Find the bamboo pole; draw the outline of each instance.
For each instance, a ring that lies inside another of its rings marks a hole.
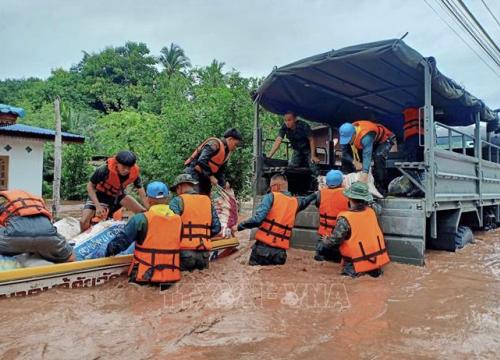
[[[53,201],[52,208],[53,218],[56,219],[60,208],[60,190],[61,176],[62,154],[62,144],[61,125],[60,102],[59,97],[54,100],[55,122],[55,135],[54,158],[54,168],[53,191]]]

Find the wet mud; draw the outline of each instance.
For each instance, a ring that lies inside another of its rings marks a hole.
[[[425,268],[391,263],[380,278],[363,277],[355,279],[341,277],[339,264],[314,262],[311,252],[293,249],[289,251],[287,264],[280,267],[251,267],[247,265],[249,254],[248,232],[241,234],[242,248],[238,253],[210,264],[210,270],[185,274],[181,282],[163,293],[154,287],[140,287],[129,285],[124,277],[95,288],[79,289],[55,289],[34,297],[1,300],[0,308],[0,359],[95,359],[124,358],[147,359],[266,359],[271,358],[312,359],[350,358],[355,359],[498,358],[500,351],[500,230],[476,234],[476,243],[456,253],[428,252]]]

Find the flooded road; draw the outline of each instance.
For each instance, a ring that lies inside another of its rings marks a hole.
[[[156,359],[160,358],[191,359],[266,359],[270,358],[319,359],[345,358],[380,359],[451,358],[456,359],[485,358],[496,359],[500,353],[500,230],[476,234],[476,243],[456,253],[429,252],[425,268],[391,263],[381,278],[346,279],[339,275],[339,264],[314,262],[310,252],[291,249],[285,267],[248,267],[249,244],[243,239],[242,249],[234,255],[212,263],[208,271],[186,274],[180,283],[161,293],[157,288],[131,286],[122,278],[93,289],[56,289],[30,298],[1,300],[0,359],[100,359],[117,358]]]

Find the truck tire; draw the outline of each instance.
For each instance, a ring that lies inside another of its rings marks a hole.
[[[455,244],[457,249],[461,249],[462,248],[466,245],[474,242],[474,238],[472,230],[467,226],[459,226],[455,235]]]

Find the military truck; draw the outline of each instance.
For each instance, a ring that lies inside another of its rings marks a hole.
[[[425,261],[425,250],[429,248],[453,251],[472,238],[471,228],[493,228],[500,220],[500,146],[489,141],[499,129],[499,115],[451,79],[443,75],[438,69],[434,58],[423,56],[399,38],[352,46],[306,58],[273,70],[254,94],[255,111],[254,124],[254,204],[258,204],[261,196],[267,192],[270,177],[276,173],[285,173],[288,177],[292,194],[303,195],[315,190],[310,184],[308,169],[288,168],[286,159],[266,159],[264,149],[271,134],[263,134],[260,115],[263,110],[279,115],[292,111],[304,119],[318,125],[313,130],[322,173],[339,166],[339,149],[336,143],[337,130],[341,123],[370,118],[386,126],[398,136],[398,151],[391,152],[387,165],[390,176],[406,175],[425,195],[417,198],[387,197],[379,201],[383,208],[380,221],[392,260],[405,263],[423,265]],[[419,145],[424,149],[424,162],[407,162],[401,145],[403,137],[403,111],[409,104],[417,104],[420,109],[419,126],[424,127],[425,135]],[[292,239],[292,247],[314,249],[317,239],[318,214],[316,206],[312,205],[298,216]]]

